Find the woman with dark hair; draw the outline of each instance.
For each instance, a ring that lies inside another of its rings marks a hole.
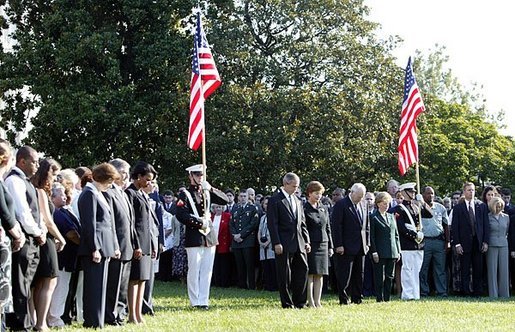
[[[143,193],[143,190],[152,184],[152,180],[156,179],[157,173],[151,165],[142,161],[138,161],[131,171],[131,177],[132,183],[126,190],[130,202],[134,208],[134,224],[136,235],[133,242],[134,250],[133,258],[131,266],[130,278],[128,292],[129,322],[137,324],[143,323],[142,312],[142,308],[145,286],[145,282],[150,279],[150,274],[153,273],[152,268],[152,255],[156,255],[152,248],[152,236],[150,220],[153,215],[149,201]]]
[[[54,206],[51,200],[51,187],[57,176],[61,168],[58,162],[52,159],[43,159],[40,163],[37,171],[31,179],[32,183],[37,190],[39,210],[45,225],[48,230],[47,239],[44,245],[40,247],[40,261],[33,282],[34,288],[33,299],[37,316],[35,328],[38,330],[48,330],[47,317],[52,297],[57,281],[57,275],[59,270],[57,252],[62,250],[66,242],[54,222],[53,218]]]
[[[321,307],[321,296],[323,284],[323,275],[329,275],[329,259],[333,254],[333,246],[330,222],[328,210],[320,201],[325,190],[324,186],[319,181],[312,181],[307,185],[306,192],[308,197],[307,201],[304,205],[304,211],[307,228],[311,242],[311,252],[308,253],[308,298],[308,305],[311,307]]]
[[[78,253],[84,273],[83,307],[84,327],[103,328],[104,324],[105,312],[108,261],[110,257],[120,258],[120,253],[109,205],[102,193],[108,189],[119,175],[118,171],[111,164],[103,163],[94,168],[91,175],[86,176],[90,181],[84,187],[78,201],[82,230]]]
[[[500,197],[500,193],[497,191],[496,187],[491,185],[487,185],[484,189],[481,196],[482,202],[486,204],[488,206],[489,203],[492,198],[498,196],[496,197]]]

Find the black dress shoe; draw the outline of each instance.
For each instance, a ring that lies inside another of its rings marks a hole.
[[[199,308],[197,309],[204,310],[209,310],[209,306],[205,305],[201,305],[197,307]]]
[[[115,320],[116,321],[112,321],[106,322],[104,323],[111,326],[120,326],[120,323],[119,322]]]

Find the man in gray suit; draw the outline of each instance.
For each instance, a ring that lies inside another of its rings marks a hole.
[[[270,198],[267,213],[268,227],[276,256],[276,263],[278,280],[278,284],[282,307],[285,308],[302,308],[306,305],[307,299],[307,282],[308,276],[307,253],[311,251],[310,240],[305,220],[304,212],[299,199],[294,194],[300,184],[300,178],[294,173],[287,173],[283,178],[283,186]]]
[[[132,240],[134,236],[134,213],[124,191],[129,184],[129,179],[130,165],[124,160],[118,158],[108,162],[116,168],[121,177],[113,183],[112,187],[103,193],[111,208],[112,214],[114,221],[116,234],[121,254],[120,259],[111,259],[108,268],[108,275],[106,299],[105,323],[109,325],[121,325],[127,316],[127,296],[131,262],[133,255],[133,249]]]

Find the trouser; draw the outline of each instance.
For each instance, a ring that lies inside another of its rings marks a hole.
[[[483,255],[480,251],[479,243],[478,242],[477,237],[474,236],[472,243],[472,247],[471,251],[464,253],[460,256],[461,282],[461,289],[464,295],[470,295],[470,268],[472,265],[472,283],[473,287],[472,294],[476,296],[482,296],[482,288],[483,260]]]
[[[380,258],[378,263],[373,263],[374,281],[376,297],[377,302],[388,301],[390,300],[393,280],[394,276],[395,266],[397,259],[388,258],[382,259]]]
[[[130,271],[131,261],[124,261],[117,259],[111,259],[108,268],[107,288],[106,299],[105,318],[105,323],[112,324],[116,322],[121,322],[125,317],[125,312],[127,305],[127,296]]]
[[[152,259],[152,269],[149,280],[146,281],[145,285],[144,296],[142,306],[142,312],[143,314],[154,315],[153,302],[153,292],[155,277],[156,259]]]
[[[502,297],[506,298],[509,297],[509,277],[508,262],[509,252],[508,247],[495,247],[489,246],[487,253],[487,266],[488,286],[489,296],[493,298]]]
[[[212,285],[219,287],[231,287],[231,271],[232,253],[228,253],[216,253],[215,255],[213,271],[213,276]]]
[[[364,259],[364,255],[340,255],[333,255],[338,283],[339,303],[342,304],[348,304],[349,300],[348,294],[350,291],[350,298],[352,303],[358,304],[362,302]]]
[[[213,265],[216,247],[215,246],[209,247],[200,246],[202,247],[190,247],[186,248],[188,260],[188,268],[187,283],[189,299],[192,306],[200,306],[209,305],[209,296]]]
[[[276,263],[274,258],[270,259],[266,259],[261,261],[263,272],[263,289],[265,290],[272,291],[276,291],[277,289]]]
[[[104,328],[105,309],[108,267],[109,258],[103,257],[99,263],[93,263],[91,256],[83,256],[81,259],[81,263],[84,273],[83,309],[84,320],[83,327]]]
[[[238,287],[246,289],[255,289],[255,261],[254,250],[253,246],[248,248],[234,248],[233,253],[235,257],[238,276]]]
[[[13,330],[30,330],[32,326],[32,322],[29,309],[28,300],[30,296],[31,288],[31,284],[34,278],[40,258],[39,253],[39,247],[35,242],[34,238],[27,235],[27,240],[23,247],[18,252],[12,253],[12,295],[14,312],[10,313],[6,315],[6,325]]]
[[[305,306],[307,301],[307,290],[308,270],[307,257],[306,253],[299,250],[295,252],[284,252],[280,255],[276,255],[275,257],[278,287],[282,306],[284,308],[301,308]]]
[[[424,252],[423,250],[406,250],[401,252],[402,261],[401,274],[401,283],[402,287],[401,300],[415,300],[420,299],[420,282],[419,275],[423,260]]]
[[[446,257],[445,247],[446,243],[443,239],[437,239],[425,238],[423,262],[419,276],[420,278],[420,291],[421,295],[426,296],[430,294],[429,283],[429,270],[432,263],[433,277],[435,286],[436,294],[440,296],[447,296],[447,286],[446,263],[445,265]]]
[[[61,318],[64,312],[66,300],[69,290],[69,286],[72,272],[67,272],[63,269],[58,271],[57,276],[57,284],[53,293],[47,318],[48,325],[51,327],[61,327],[65,325],[64,321]]]

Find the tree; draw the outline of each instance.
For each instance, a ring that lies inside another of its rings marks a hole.
[[[190,39],[181,20],[191,13],[190,1],[62,1],[17,1],[8,1],[5,11],[7,21],[17,27],[11,36],[16,43],[12,52],[1,52],[0,87],[4,97],[4,107],[1,111],[4,129],[11,123],[14,130],[9,131],[10,137],[26,125],[26,113],[39,109],[31,122],[33,128],[25,143],[33,145],[36,149],[59,160],[66,166],[90,165],[116,157],[124,158],[131,162],[144,158],[169,176],[176,170],[177,160],[185,160],[191,154],[184,149],[186,124],[183,114],[187,107],[187,99]],[[21,93],[24,87],[29,93]]]

